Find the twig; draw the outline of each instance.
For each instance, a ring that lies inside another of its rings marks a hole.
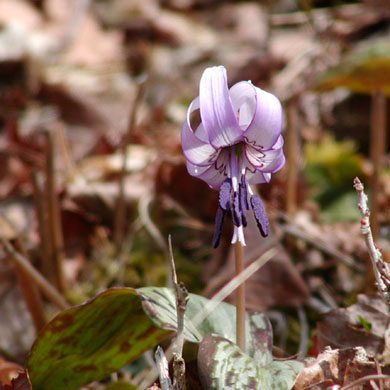
[[[31,279],[28,273],[25,272],[22,267],[21,267],[16,263],[14,264],[19,287],[21,291],[28,310],[30,314],[37,334],[43,328],[47,321],[46,320],[43,304],[39,291],[35,283],[31,283]],[[27,259],[24,248],[21,242],[17,239],[14,244],[16,249],[21,252],[26,259]]]
[[[123,138],[121,151],[122,157],[122,165],[119,180],[119,188],[118,199],[114,222],[114,241],[118,254],[121,250],[124,236],[125,219],[126,217],[125,186],[125,181],[128,157],[128,146],[130,142],[135,125],[137,111],[143,95],[146,79],[145,77],[138,80],[136,95],[131,110],[127,130]]]
[[[42,271],[45,277],[50,280],[54,280],[54,274],[50,257],[50,251],[47,228],[48,227],[45,219],[44,198],[42,189],[39,180],[37,171],[32,171],[32,179],[34,199],[36,213],[37,217],[38,225],[39,236],[41,251]]]
[[[16,276],[18,280],[19,287],[21,291],[28,310],[31,316],[32,321],[34,325],[36,334],[46,325],[46,318],[44,309],[42,299],[35,283],[31,283],[31,279],[28,273],[25,272],[22,267],[15,263],[15,268]],[[25,251],[20,240],[16,239],[14,244],[16,249],[22,253],[26,258]]]
[[[42,276],[31,264],[27,259],[15,250],[8,240],[0,237],[0,241],[5,251],[12,260],[22,269],[23,269],[36,284],[39,287],[43,294],[60,309],[63,310],[67,309],[69,306],[65,300],[57,290],[51,285],[49,281]]]
[[[372,374],[374,375],[369,375],[359,378],[345,386],[341,387],[340,390],[347,390],[361,383],[363,383],[367,381],[375,380],[375,379],[379,380],[386,379],[390,379],[390,375],[384,375]]]
[[[169,368],[168,361],[164,353],[163,349],[159,346],[158,345],[155,354],[156,361],[159,374],[161,390],[173,390],[173,388],[171,380],[169,374]]]
[[[141,221],[145,228],[152,237],[163,251],[167,259],[169,256],[169,251],[165,241],[161,233],[150,217],[148,208],[153,198],[149,193],[148,195],[141,197],[138,205],[139,217]]]
[[[60,213],[56,191],[56,176],[54,158],[55,154],[54,147],[54,140],[52,132],[47,132],[46,179],[46,191],[48,206],[48,216],[49,236],[51,244],[51,260],[55,270],[55,280],[57,288],[63,293],[66,289],[66,284],[63,269],[63,237]]]
[[[188,292],[183,282],[178,283],[173,253],[171,237],[169,234],[168,240],[170,256],[171,276],[175,292],[176,300],[177,324],[177,334],[175,343],[176,345],[176,350],[173,355],[174,359],[173,364],[173,386],[175,390],[186,390],[185,373],[185,362],[182,357],[182,353],[184,340],[184,317],[187,305],[188,297]]]
[[[370,225],[370,211],[367,205],[368,198],[364,191],[364,187],[357,176],[354,180],[354,187],[358,195],[358,207],[362,217],[360,222],[361,224],[361,234],[363,235],[369,254],[376,281],[377,287],[384,301],[389,308],[390,306],[390,269],[388,264],[383,260],[382,253],[376,248],[374,243]]]

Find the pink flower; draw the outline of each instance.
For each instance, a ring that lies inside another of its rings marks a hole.
[[[285,162],[283,151],[283,139],[281,135],[282,121],[282,111],[280,102],[275,96],[254,86],[250,81],[242,81],[228,89],[226,71],[223,66],[206,68],[201,78],[198,97],[193,100],[188,109],[186,120],[182,126],[181,135],[182,148],[187,162],[187,169],[190,175],[197,177],[210,185],[213,189],[220,189],[219,206],[216,218],[216,226],[212,246],[217,247],[220,239],[223,221],[227,211],[231,211],[234,227],[232,243],[238,241],[245,246],[243,226],[246,226],[246,212],[251,206],[262,236],[268,235],[268,221],[260,198],[252,192],[249,184],[270,182],[271,174],[281,169]],[[190,114],[200,108],[201,123],[195,131],[190,126]]]

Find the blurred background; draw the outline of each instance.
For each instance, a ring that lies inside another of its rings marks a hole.
[[[180,144],[180,130],[189,102],[197,96],[200,77],[206,66],[225,65],[230,86],[243,79],[277,95],[284,107],[285,167],[272,177],[271,184],[259,186],[273,231],[268,239],[261,239],[252,220],[247,229],[246,262],[251,262],[276,243],[279,253],[247,282],[248,309],[267,311],[273,321],[277,345],[292,354],[339,342],[317,323],[328,310],[352,303],[359,292],[374,291],[374,284],[360,230],[356,193],[352,186],[355,175],[364,182],[370,198],[373,234],[386,259],[390,262],[390,175],[389,166],[390,22],[390,2],[386,0],[346,1],[283,0],[251,1],[199,0],[0,0],[0,236],[46,277],[70,304],[78,304],[111,286],[166,286],[169,276],[167,238],[171,233],[178,275],[190,291],[210,297],[233,276],[234,269],[230,251],[231,224],[226,222],[219,250],[210,248],[218,194],[187,174]],[[42,298],[27,275],[12,263],[10,256],[0,249],[0,358],[22,364],[36,332],[59,310],[49,300]]]

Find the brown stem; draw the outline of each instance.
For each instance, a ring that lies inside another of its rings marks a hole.
[[[127,130],[123,138],[121,151],[122,157],[122,165],[119,180],[119,186],[117,208],[116,206],[113,232],[114,242],[118,253],[120,252],[122,245],[124,235],[126,211],[125,192],[125,182],[128,157],[128,146],[130,143],[135,124],[136,116],[138,107],[141,101],[144,89],[145,81],[143,78],[138,84],[136,94],[130,114]]]
[[[243,283],[237,287],[236,294],[236,343],[245,353],[245,284]],[[240,275],[244,268],[243,253],[243,248],[241,243],[237,242],[234,244],[235,258],[235,262],[236,276]]]
[[[50,240],[47,239],[48,235],[47,228],[48,227],[46,223],[45,216],[44,195],[39,181],[38,172],[33,170],[32,175],[32,179],[34,199],[36,213],[38,224],[39,237],[40,241],[41,253],[42,271],[45,277],[50,280],[54,280],[54,273],[52,267],[50,256],[51,251],[50,248]]]
[[[25,301],[27,308],[31,316],[36,332],[37,333],[41,330],[46,323],[46,318],[42,299],[35,283],[32,283],[31,279],[28,273],[25,272],[21,266],[15,263],[15,270],[19,286]],[[14,244],[16,249],[27,259],[26,254],[21,242],[16,239]]]
[[[62,293],[66,290],[66,284],[63,269],[63,237],[60,213],[56,191],[56,176],[54,158],[55,153],[54,148],[54,141],[53,134],[49,131],[47,134],[47,144],[46,167],[46,191],[48,207],[48,215],[49,237],[51,244],[51,260],[53,267],[55,270],[55,284]]]
[[[383,156],[385,152],[386,142],[386,98],[382,91],[378,90],[372,94],[371,118],[370,141],[370,157],[372,162],[373,168],[370,185],[370,208],[371,214],[370,218],[371,222],[371,228],[374,240],[378,238],[379,228],[379,220],[378,216],[379,212],[378,207],[378,197],[380,189],[380,175],[383,165]]]

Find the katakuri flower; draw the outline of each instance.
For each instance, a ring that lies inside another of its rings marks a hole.
[[[247,225],[246,212],[251,208],[262,236],[268,236],[268,222],[261,199],[253,193],[250,184],[255,184],[269,182],[273,173],[281,169],[285,162],[283,151],[282,122],[282,111],[280,102],[275,96],[255,86],[249,81],[242,81],[228,89],[226,71],[223,66],[206,68],[201,78],[198,97],[191,102],[181,132],[181,142],[189,174],[206,182],[211,188],[220,190],[213,243],[213,247],[217,248],[221,236],[222,226],[226,213],[230,210],[234,226],[232,243],[239,242],[245,246],[243,227]],[[190,117],[195,110],[200,110],[200,124],[195,131],[191,128]]]

